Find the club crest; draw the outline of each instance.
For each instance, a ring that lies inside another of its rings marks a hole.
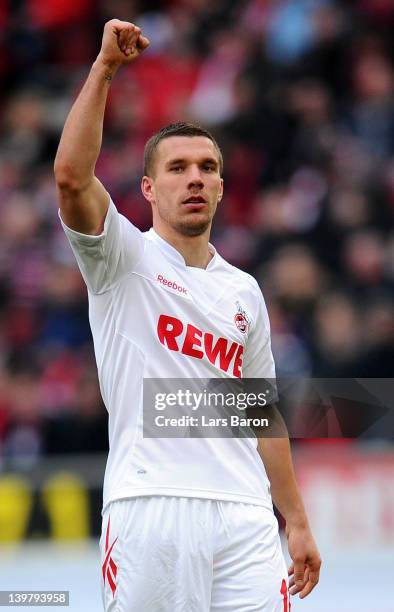
[[[240,303],[237,300],[236,304],[237,308],[237,311],[234,317],[234,320],[235,324],[240,331],[244,334],[248,332],[250,323],[249,319],[246,313],[242,308]]]

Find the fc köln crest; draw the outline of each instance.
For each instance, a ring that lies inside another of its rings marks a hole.
[[[244,334],[248,332],[250,323],[249,319],[246,313],[242,308],[240,303],[237,300],[236,304],[237,308],[237,311],[234,317],[234,320],[235,324],[240,331]]]

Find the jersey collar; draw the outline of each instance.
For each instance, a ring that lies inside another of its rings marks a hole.
[[[187,266],[184,258],[181,253],[159,235],[152,227],[147,233],[149,239],[156,243],[159,248],[166,257],[172,264],[188,268],[198,269],[192,266]],[[208,248],[212,255],[213,255],[206,268],[206,270],[211,270],[216,264],[218,256],[215,247],[210,243],[208,243]]]

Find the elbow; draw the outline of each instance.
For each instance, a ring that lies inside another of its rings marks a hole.
[[[91,177],[89,179],[85,179],[78,174],[73,167],[56,159],[54,166],[54,173],[56,184],[59,190],[63,191],[74,192],[79,192],[83,190],[90,181]]]
[[[54,173],[55,179],[57,186],[61,189],[72,188],[76,186],[77,180],[76,174],[74,169],[68,164],[63,162],[56,157],[54,165]]]

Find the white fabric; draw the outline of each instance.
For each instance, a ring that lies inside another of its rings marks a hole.
[[[103,533],[100,543],[103,570],[102,593],[105,612],[289,612],[287,585],[287,572],[282,554],[277,522],[272,512],[266,508],[249,504],[185,498],[152,496],[114,502],[108,506],[103,516]]]
[[[102,396],[109,413],[109,438],[110,448],[104,484],[104,507],[112,501],[131,496],[161,495],[193,497],[245,502],[272,508],[268,479],[257,449],[257,440],[225,438],[150,439],[142,437],[142,382],[144,378],[216,378],[253,377],[274,378],[275,370],[270,345],[269,321],[264,301],[256,281],[249,275],[229,264],[210,246],[214,255],[205,270],[186,266],[181,254],[153,231],[142,233],[118,212],[111,200],[102,235],[98,236],[83,235],[63,225],[88,288],[89,313]],[[183,332],[176,338],[177,348],[170,347],[167,338],[161,341],[157,328],[161,315],[178,320]],[[228,349],[235,349],[230,361],[207,354],[204,343],[206,338],[213,344],[219,342]],[[188,324],[197,330],[191,356],[183,351]],[[248,331],[241,332],[235,323],[237,305],[241,305],[249,323]]]

